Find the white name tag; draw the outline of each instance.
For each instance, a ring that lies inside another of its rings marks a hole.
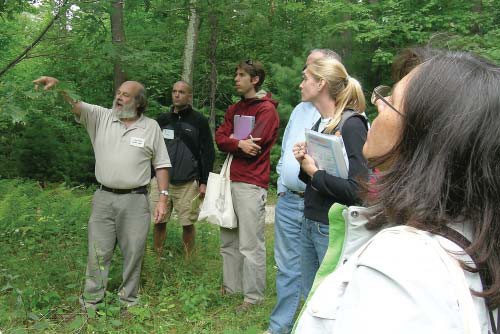
[[[130,145],[133,146],[140,147],[144,147],[145,141],[145,139],[136,137],[131,137],[130,141]]]
[[[174,130],[170,129],[164,129],[162,130],[163,134],[163,137],[166,139],[174,139]]]

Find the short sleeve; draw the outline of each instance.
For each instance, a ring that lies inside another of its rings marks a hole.
[[[96,134],[98,130],[101,125],[101,120],[106,116],[110,115],[112,111],[110,109],[104,108],[100,106],[89,104],[84,102],[80,102],[80,116],[75,115],[75,120],[79,123],[86,128],[90,138],[93,142],[95,138]]]
[[[162,134],[161,130],[158,124],[154,121],[154,131],[155,133],[153,137],[153,151],[154,151],[153,155],[152,164],[155,169],[171,167],[171,162],[169,156]]]

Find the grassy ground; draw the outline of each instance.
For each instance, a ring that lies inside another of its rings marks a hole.
[[[0,333],[218,333],[260,333],[267,328],[268,318],[275,301],[275,269],[272,250],[273,225],[266,226],[267,249],[267,288],[265,302],[242,316],[234,314],[234,309],[242,300],[242,295],[221,297],[219,292],[222,280],[218,228],[201,222],[197,226],[197,252],[188,262],[183,257],[180,226],[171,222],[163,259],[158,259],[152,250],[150,237],[143,266],[141,282],[141,304],[125,313],[121,312],[116,294],[121,281],[121,258],[117,249],[112,265],[105,306],[97,314],[89,316],[81,311],[77,299],[83,287],[87,247],[87,221],[90,210],[91,189],[68,189],[63,186],[42,190],[35,183],[16,180],[0,180],[0,289]]]

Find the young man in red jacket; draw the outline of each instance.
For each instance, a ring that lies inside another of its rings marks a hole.
[[[224,123],[217,129],[215,137],[217,145],[220,150],[234,155],[230,169],[231,186],[233,205],[238,221],[238,227],[234,229],[221,228],[221,254],[223,258],[223,293],[231,293],[242,292],[244,296],[244,302],[235,309],[239,313],[247,310],[252,306],[263,301],[266,277],[266,261],[264,231],[265,209],[270,172],[270,151],[278,136],[279,118],[276,109],[278,103],[270,98],[270,94],[265,95],[257,94],[265,78],[265,73],[262,65],[259,61],[246,60],[238,64],[235,73],[235,89],[242,97],[241,101],[229,107],[225,115]],[[239,139],[235,138],[234,122],[235,116],[254,116],[254,127],[246,138]]]

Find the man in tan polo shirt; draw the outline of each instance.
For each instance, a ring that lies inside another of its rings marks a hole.
[[[79,302],[86,308],[95,308],[104,298],[110,262],[117,242],[123,255],[123,280],[119,290],[119,297],[122,304],[127,307],[137,303],[139,282],[142,261],[151,218],[147,195],[147,186],[151,177],[150,165],[154,166],[160,191],[160,198],[153,212],[155,222],[163,221],[165,215],[168,192],[168,176],[167,167],[171,167],[170,160],[164,143],[162,134],[157,122],[143,115],[147,105],[144,86],[136,81],[126,81],[118,88],[113,103],[113,108],[109,109],[75,100],[62,91],[62,95],[72,106],[76,121],[86,128],[92,143],[96,160],[95,169],[96,178],[100,185],[93,198],[93,207],[88,226],[88,257],[85,288]],[[56,85],[58,80],[54,78],[43,76],[34,81],[37,87],[41,83],[46,91]]]

